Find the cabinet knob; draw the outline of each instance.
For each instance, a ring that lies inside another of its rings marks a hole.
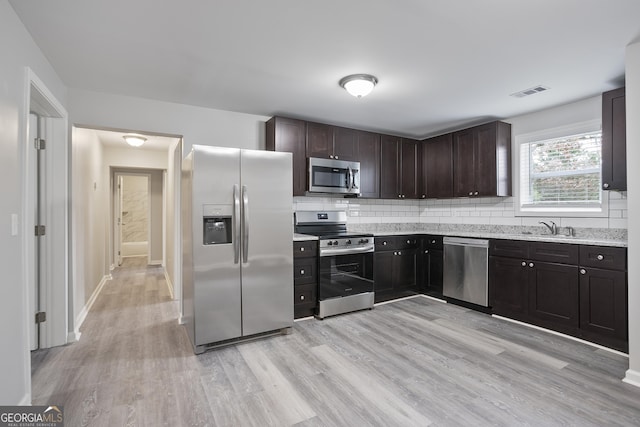
[[[407,244],[411,244],[411,240],[407,240]]]
[[[301,275],[304,275],[305,274],[305,270],[303,269],[301,269],[300,272]]]
[[[303,248],[302,246],[300,249],[301,252],[304,252],[305,250],[304,246]]]
[[[529,265],[530,268],[533,268],[534,267],[534,263],[532,262],[530,262]]]
[[[301,302],[302,301],[305,299],[304,295],[301,295],[300,298]]]
[[[403,195],[399,194],[398,197],[401,198],[402,196]]]
[[[335,157],[332,155],[330,155],[330,158],[332,159]]]
[[[401,251],[398,251],[397,255],[402,255]]]
[[[430,252],[427,250],[424,251],[425,255],[426,254]]]
[[[424,194],[423,193],[422,198],[426,198],[426,195]]]
[[[431,243],[434,244],[436,243],[436,240],[431,240]]]
[[[527,263],[524,261],[522,261],[521,265],[524,267],[526,267]]]
[[[609,184],[607,183],[603,183],[603,188],[605,189],[609,188]]]
[[[335,154],[334,159],[338,159],[340,158],[336,155]]]
[[[469,192],[469,196],[472,196],[473,194],[473,192]]]
[[[393,254],[394,256],[397,255],[397,251],[394,251]]]
[[[405,198],[405,195],[404,194],[400,197]]]
[[[388,245],[387,244],[387,241],[383,241],[382,244],[384,246]]]
[[[584,269],[580,269],[580,274],[584,275],[586,274],[586,270]]]
[[[596,258],[597,258],[597,260],[601,261],[605,258],[604,257],[602,254],[598,254]]]
[[[475,190],[474,195],[478,195],[479,193],[480,192],[476,191]]]

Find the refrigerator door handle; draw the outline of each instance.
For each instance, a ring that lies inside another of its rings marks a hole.
[[[243,238],[242,251],[243,263],[248,263],[249,238],[249,231],[248,216],[249,202],[248,197],[247,186],[242,185],[242,230]]]
[[[236,184],[234,184],[233,189],[234,211],[232,222],[233,234],[234,263],[234,264],[238,264],[240,259],[240,241],[241,237],[240,230],[241,230],[239,222],[240,220],[240,205],[239,186]]]

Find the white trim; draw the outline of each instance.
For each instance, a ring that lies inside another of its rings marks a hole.
[[[424,298],[425,298],[438,302],[447,304],[448,303],[446,300],[423,294],[419,295],[420,296]]]
[[[313,316],[307,316],[302,318],[294,319],[294,323],[303,321],[315,319],[315,317]]]
[[[152,260],[147,264],[150,265],[157,266],[161,266],[163,265],[163,261],[161,260]]]
[[[81,334],[79,330],[86,318],[93,305],[97,299],[103,288],[108,281],[112,280],[111,274],[103,276],[103,277],[91,296],[76,318],[75,323],[75,328],[74,333],[78,341]]]
[[[635,371],[630,369],[626,371],[626,374],[622,381],[628,384],[638,387],[640,387],[640,371]]]
[[[186,324],[186,319],[182,314],[180,317],[179,315],[178,322],[181,326],[182,325]]]
[[[26,393],[20,401],[19,400],[18,406],[31,406],[32,404],[32,397],[30,393]]]
[[[599,208],[592,205],[585,207],[582,211],[578,208],[557,206],[551,207],[522,207],[520,200],[520,148],[522,144],[534,141],[542,141],[564,136],[577,134],[595,131],[601,129],[601,119],[590,120],[519,135],[515,135],[512,156],[513,171],[514,217],[528,217],[579,218],[607,218],[609,214],[608,191],[601,191],[602,198]]]
[[[628,354],[622,352],[617,350],[613,349],[588,341],[545,328],[523,322],[505,317],[498,315],[493,314],[492,317],[510,322],[548,333],[554,335],[569,339],[584,344],[591,346],[598,349],[607,351],[620,356],[627,357],[628,359]]]
[[[163,267],[163,269],[165,280],[172,300],[175,300],[174,295],[173,285],[170,278],[166,268]]]

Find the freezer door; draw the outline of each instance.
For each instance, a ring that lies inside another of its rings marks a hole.
[[[240,243],[235,231],[239,229],[238,213],[240,190],[240,149],[201,146],[194,145],[193,150],[193,175],[191,205],[193,260],[193,294],[195,337],[194,345],[199,346],[242,336],[241,308],[241,276],[239,260],[235,255]],[[210,228],[207,223],[212,221],[220,227],[229,216],[231,228],[223,240],[212,241]]]
[[[242,269],[242,297],[243,307],[242,314],[243,336],[290,327],[293,323],[293,244],[292,183],[292,153],[247,150],[243,150],[241,155],[242,205],[242,238],[243,244],[241,257]]]

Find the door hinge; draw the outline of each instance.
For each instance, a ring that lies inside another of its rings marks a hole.
[[[36,324],[42,323],[46,321],[46,312],[37,312],[35,315],[35,320]]]
[[[39,138],[35,138],[34,143],[35,141],[35,149],[38,150],[42,150],[46,149],[46,143],[45,139]]]
[[[46,228],[45,225],[36,225],[35,228],[35,236],[44,236],[46,232]]]
[[[120,250],[119,252],[118,250],[118,256],[122,255],[121,254]]]

